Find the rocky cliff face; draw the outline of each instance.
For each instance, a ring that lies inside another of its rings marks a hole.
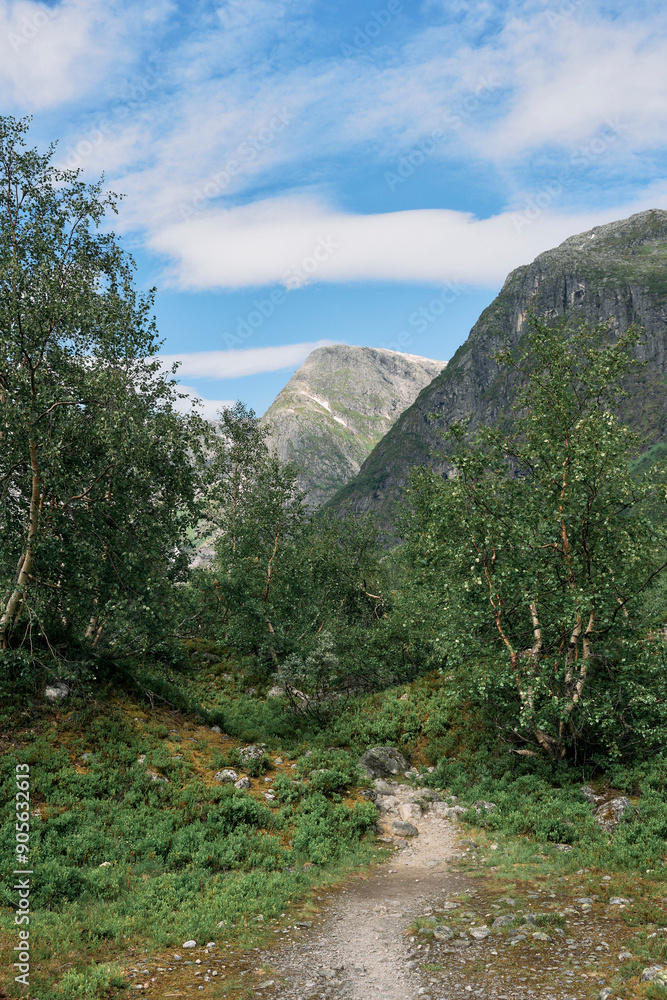
[[[515,389],[491,356],[501,348],[520,342],[529,310],[546,319],[556,321],[565,315],[592,323],[609,322],[611,337],[635,322],[646,330],[645,344],[637,349],[637,356],[649,362],[621,415],[652,442],[667,439],[667,211],[650,210],[573,237],[510,274],[497,298],[482,314],[467,338],[446,367],[404,412],[366,460],[357,476],[330,501],[334,509],[378,510],[385,520],[393,520],[393,506],[407,484],[410,467],[420,464],[445,468],[438,428],[472,414],[472,427],[487,424],[509,414]]]
[[[321,504],[358,473],[362,463],[404,410],[443,368],[444,362],[379,349],[335,345],[314,350],[288,382],[262,419],[262,423],[270,427],[269,443],[284,460],[292,462],[300,471],[300,486],[306,490],[313,505]]]

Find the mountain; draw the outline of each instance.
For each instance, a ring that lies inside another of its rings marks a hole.
[[[335,345],[314,350],[279,394],[262,419],[262,423],[270,428],[269,444],[276,449],[282,459],[292,462],[300,471],[299,483],[313,505],[321,504],[358,473],[362,463],[404,410],[444,367],[443,362],[381,349],[340,345]]]
[[[637,356],[649,363],[623,408],[622,417],[647,436],[649,443],[667,440],[667,211],[650,210],[572,237],[510,273],[496,299],[485,309],[464,343],[444,369],[399,418],[367,458],[357,476],[338,492],[329,504],[333,509],[376,510],[385,521],[393,520],[395,503],[407,484],[410,468],[420,464],[445,469],[439,428],[470,414],[472,428],[509,416],[516,386],[491,357],[500,349],[520,342],[529,310],[550,322],[566,316],[592,323],[609,322],[612,337],[634,322],[645,328],[645,344],[637,348]]]

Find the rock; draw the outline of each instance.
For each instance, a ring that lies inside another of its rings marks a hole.
[[[436,925],[433,930],[433,935],[436,940],[441,941],[445,941],[447,942],[453,939],[455,935],[454,931],[446,925]]]
[[[386,781],[382,779],[377,779],[373,781],[373,788],[381,795],[393,795],[396,785],[393,786]]]
[[[150,778],[152,782],[165,783],[169,783],[168,779],[164,776],[156,772],[148,770],[147,774]]]
[[[479,813],[483,810],[489,812],[493,812],[496,807],[496,803],[488,802],[484,800],[478,800],[472,805]]]
[[[586,800],[592,805],[597,805],[604,801],[605,795],[600,795],[589,785],[585,785],[581,787],[581,792]]]
[[[409,762],[397,749],[387,746],[373,747],[365,752],[359,762],[359,767],[371,777],[385,777],[405,772],[409,766]]]
[[[537,931],[539,932],[533,932],[532,935],[533,939],[540,941],[549,941],[550,939],[546,933]]]
[[[250,780],[247,776],[243,776],[234,782],[234,787],[238,789],[248,789],[250,786]]]
[[[224,783],[236,783],[239,779],[239,774],[234,769],[226,768],[215,773],[214,780]]]
[[[595,900],[591,897],[580,897],[575,901],[578,903],[584,905],[588,904],[592,904]]]
[[[432,810],[435,815],[455,821],[458,820],[461,815],[467,811],[464,807],[458,805],[448,806],[444,803],[440,802],[435,802],[433,805]]]
[[[261,759],[264,755],[266,748],[266,744],[259,744],[255,745],[251,745],[244,747],[239,750],[239,754],[243,763],[246,763],[252,760]]]
[[[282,757],[279,756],[274,759],[274,764],[277,766],[283,765],[284,761]]]
[[[185,942],[184,942],[182,946],[185,949],[195,948],[196,946],[196,941],[194,940],[189,940]]]
[[[516,919],[514,915],[509,914],[496,917],[493,922],[492,927],[495,929],[505,927],[514,924],[515,920]]]
[[[391,825],[394,833],[403,837],[416,837],[419,833],[418,829],[412,824],[408,822],[398,821],[393,821]]]
[[[137,761],[139,764],[143,764],[145,762],[147,754],[142,754],[138,757]]]
[[[641,975],[641,981],[654,983],[657,985],[663,986],[667,985],[667,971],[663,965],[655,965],[644,969]]]
[[[246,689],[246,694],[250,695],[252,696],[257,695],[257,688],[253,686],[250,687]]]
[[[618,956],[618,960],[622,962],[623,961],[629,960],[633,958],[633,953],[629,951],[625,950],[620,952]]]
[[[88,763],[89,761],[94,760],[94,754],[91,752],[85,752],[81,755],[80,759],[85,763]]]
[[[279,685],[275,685],[270,688],[267,693],[267,698],[280,698],[285,697],[285,692],[283,688]]]
[[[207,943],[205,947],[208,949],[212,949],[216,947],[215,942],[211,941]]]
[[[57,702],[66,698],[69,694],[70,690],[68,685],[62,681],[56,681],[51,685],[46,686],[44,693],[44,696],[47,701],[51,703]]]
[[[211,727],[211,731],[221,735],[222,732],[221,727],[215,725]]]
[[[171,958],[175,961],[182,961],[182,956],[181,956],[178,954],[174,953]]]
[[[446,911],[450,911],[459,908],[461,904],[457,902],[447,901],[442,904],[442,910]]]
[[[631,806],[630,800],[625,795],[606,802],[597,809],[595,813],[595,819],[603,828],[609,832],[614,832],[617,828],[625,811]]]
[[[275,801],[276,797],[272,792],[268,791],[262,793],[263,797],[265,798],[267,802],[270,802]]]
[[[400,805],[398,810],[399,816],[402,821],[409,822],[412,820],[418,820],[422,814],[421,808],[416,803],[404,803]]]
[[[100,863],[99,867],[106,867],[111,865],[111,862],[107,861]]]
[[[613,995],[613,989],[609,987],[604,987],[598,994],[598,1000],[609,1000],[607,999]]]
[[[632,900],[627,898],[619,897],[612,897],[608,900],[610,905],[617,905],[622,906],[631,904]]]
[[[569,844],[562,843],[558,843],[553,845],[556,850],[562,852],[570,852],[573,850],[573,846]]]
[[[475,940],[483,940],[489,936],[491,931],[485,925],[478,928],[471,929],[470,934]]]

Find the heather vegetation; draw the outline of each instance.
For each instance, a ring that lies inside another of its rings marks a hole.
[[[617,416],[641,329],[613,338],[607,328],[530,321],[519,346],[497,356],[520,386],[511,422],[470,433],[464,423],[441,428],[448,447],[449,474],[415,469],[404,502],[399,542],[370,518],[333,516],[308,507],[294,469],[277,458],[257,417],[241,403],[222,412],[215,426],[177,411],[178,383],[160,366],[150,301],[133,288],[132,262],[101,223],[114,201],[23,145],[25,123],[0,120],[0,662],[3,804],[2,863],[10,871],[14,843],[13,782],[16,763],[29,764],[33,792],[31,850],[39,878],[32,901],[42,928],[33,996],[47,1000],[120,994],[124,982],[113,961],[130,944],[156,950],[225,933],[245,948],[310,890],[378,857],[375,806],[363,796],[359,757],[370,745],[389,744],[407,754],[423,784],[455,794],[466,805],[492,798],[497,808],[482,820],[473,809],[464,819],[500,837],[506,856],[517,859],[526,841],[573,846],[557,862],[562,872],[597,865],[618,873],[661,869],[667,855],[667,756],[665,447],[647,448]],[[590,780],[628,794],[634,801],[613,839],[596,823],[579,787]],[[13,895],[7,887],[3,903],[2,949],[12,948]],[[193,556],[204,539],[215,548],[212,562],[193,568]],[[249,776],[246,789],[218,777],[227,768]]]

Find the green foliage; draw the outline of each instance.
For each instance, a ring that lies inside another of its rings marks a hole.
[[[649,473],[634,478],[627,463],[639,442],[612,413],[624,377],[634,364],[629,352],[639,335],[631,328],[612,345],[601,346],[603,330],[580,327],[567,338],[565,323],[553,330],[533,318],[519,360],[506,351],[498,359],[521,374],[526,386],[518,397],[511,434],[485,427],[468,441],[463,425],[449,428],[455,475],[446,481],[424,471],[413,476],[414,527],[407,556],[417,569],[417,589],[428,608],[421,617],[431,627],[434,655],[446,659],[461,693],[491,707],[515,738],[556,759],[570,753],[580,757],[601,748],[610,753],[643,743],[656,723],[664,736],[662,646],[644,641],[643,596],[667,564],[667,537],[663,518],[655,518],[656,503],[664,511],[665,485]]]
[[[25,665],[12,651],[31,649],[31,660],[55,656],[69,660],[61,669],[93,672],[99,651],[155,647],[163,635],[179,630],[174,617],[175,583],[183,579],[187,563],[183,550],[184,532],[197,514],[197,465],[204,422],[176,414],[177,392],[155,357],[159,344],[151,315],[152,295],[140,296],[133,286],[133,262],[118,246],[112,233],[99,232],[107,209],[115,210],[114,196],[101,197],[102,184],[85,185],[74,171],[58,171],[51,163],[53,147],[45,154],[23,149],[27,123],[0,118],[0,605],[0,646],[5,651],[4,664],[23,672]]]

